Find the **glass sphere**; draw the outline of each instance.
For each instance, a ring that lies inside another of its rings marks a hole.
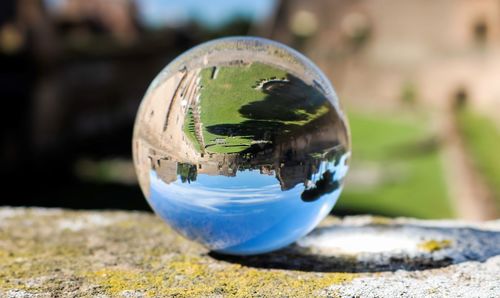
[[[304,56],[282,44],[261,38],[231,37],[204,43],[182,54],[162,70],[150,85],[139,108],[134,128],[133,143],[134,164],[141,188],[153,210],[178,232],[216,252],[239,255],[265,253],[289,245],[312,230],[330,211],[338,199],[347,170],[350,153],[349,129],[335,93],[330,83],[316,66]]]

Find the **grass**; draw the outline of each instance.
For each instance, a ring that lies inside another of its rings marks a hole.
[[[425,146],[423,141],[430,138],[423,120],[418,120],[402,117],[393,116],[389,117],[378,117],[357,113],[350,113],[349,117],[352,135],[354,169],[357,164],[362,172],[365,164],[377,167],[381,175],[378,183],[369,187],[359,187],[355,185],[346,188],[333,212],[348,213],[355,212],[376,214],[390,216],[407,216],[423,218],[435,218],[452,217],[453,213],[448,198],[439,151],[435,146]]]
[[[257,63],[253,63],[245,66],[230,66],[220,67],[216,79],[211,79],[212,68],[204,69],[201,73],[201,85],[202,85],[200,101],[201,109],[201,121],[203,125],[203,135],[207,151],[215,153],[231,153],[240,152],[250,147],[253,141],[259,140],[279,131],[286,132],[287,128],[300,125],[304,125],[328,111],[324,101],[304,100],[294,100],[283,95],[272,98],[261,90],[253,88],[259,80],[273,78],[288,78],[288,72],[268,65]],[[305,92],[311,92],[312,87],[306,85]]]
[[[195,135],[194,121],[193,116],[192,108],[189,108],[183,128],[185,134],[198,152],[201,152],[201,147]]]
[[[273,67],[258,63],[254,63],[247,67],[221,67],[216,79],[212,80],[210,77],[212,70],[209,68],[202,71],[201,76],[202,76],[201,83],[203,87],[201,94],[201,109],[202,113],[201,117],[204,128],[209,126],[223,123],[228,124],[237,124],[246,120],[238,111],[243,106],[251,102],[261,100],[265,97],[265,94],[258,90],[251,88],[258,79],[273,77],[273,76],[280,77],[286,76],[286,72]],[[252,140],[241,136],[225,139],[228,145],[238,145],[234,147],[217,144],[206,149],[209,151],[220,153],[240,152],[250,146]],[[209,144],[222,137],[221,135],[213,134],[204,129],[204,133],[205,142]]]
[[[467,147],[477,168],[484,178],[495,196],[497,207],[500,211],[500,133],[494,123],[487,118],[467,109],[464,109],[458,112],[457,117],[459,128],[466,142]]]

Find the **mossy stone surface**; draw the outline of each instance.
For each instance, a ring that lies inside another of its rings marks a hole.
[[[360,253],[349,254],[315,249],[301,243],[271,254],[248,257],[231,257],[214,254],[197,244],[184,239],[173,231],[156,216],[144,212],[74,211],[55,209],[2,207],[0,211],[0,297],[249,297],[268,297],[357,296],[383,294],[385,289],[390,288],[397,293],[427,289],[418,283],[435,276],[449,284],[429,290],[430,296],[452,294],[465,287],[473,291],[475,278],[480,276],[482,290],[485,297],[500,291],[499,283],[495,283],[495,276],[500,276],[500,221],[485,223],[483,227],[470,227],[463,231],[462,226],[448,233],[451,239],[424,239],[416,244],[415,253],[384,258],[379,255]],[[437,222],[416,222],[410,219],[394,220],[368,217],[351,217],[346,219],[328,218],[310,237],[335,229],[360,228],[363,233],[375,231],[382,232],[394,227],[394,233],[406,225],[402,231],[412,226],[421,225],[421,229],[437,235],[437,230],[425,230]],[[476,255],[459,247],[466,244],[475,249]],[[460,285],[461,279],[469,281]],[[469,256],[468,261],[462,255]]]
[[[263,269],[253,268],[212,258],[206,249],[179,236],[153,214],[134,212],[104,212],[68,211],[53,209],[11,209],[3,208],[0,213],[0,296],[12,296],[59,297],[96,295],[136,297],[162,297],[231,296],[240,297],[276,295],[289,297],[302,296],[306,293],[314,294],[332,284],[350,281],[356,276],[352,273],[330,273],[304,272],[293,270]]]

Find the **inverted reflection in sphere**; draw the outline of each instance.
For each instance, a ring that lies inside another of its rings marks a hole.
[[[350,153],[348,127],[332,87],[321,72],[305,57],[283,45],[263,39],[235,37],[212,41],[194,48],[174,60],[155,78],[144,97],[136,118],[133,141],[134,161],[140,185],[154,211],[182,235],[218,252],[232,254],[257,254],[281,248],[310,232],[329,212],[338,198],[346,172]]]

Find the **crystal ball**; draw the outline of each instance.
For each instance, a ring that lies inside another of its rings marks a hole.
[[[346,117],[341,109],[335,91],[323,73],[306,57],[285,45],[261,38],[232,37],[207,42],[188,50],[165,67],[150,84],[138,111],[133,132],[133,156],[136,173],[142,190],[153,210],[176,231],[218,253],[244,255],[264,253],[287,246],[308,233],[329,213],[340,195],[350,156],[350,136]]]

